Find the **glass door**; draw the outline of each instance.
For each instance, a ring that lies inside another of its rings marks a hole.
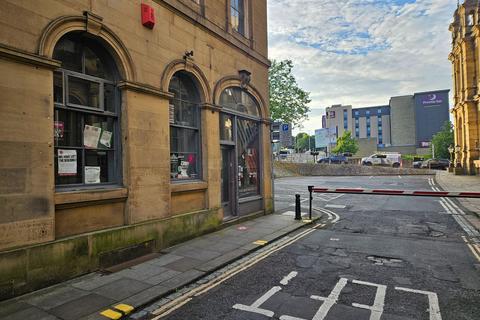
[[[224,219],[230,218],[236,215],[236,208],[235,169],[235,148],[232,146],[221,146],[222,167],[221,168],[221,191],[222,205],[224,212]]]

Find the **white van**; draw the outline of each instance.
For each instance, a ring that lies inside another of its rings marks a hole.
[[[396,168],[400,167],[402,163],[401,157],[401,153],[378,153],[371,155],[372,156],[362,158],[362,165],[370,166],[375,165],[386,166],[390,166]]]

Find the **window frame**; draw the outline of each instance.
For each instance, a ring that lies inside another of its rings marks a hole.
[[[202,111],[200,106],[201,104],[201,93],[195,78],[193,75],[184,70],[179,70],[170,78],[169,91],[170,93],[170,88],[171,82],[176,73],[180,73],[184,76],[189,78],[197,92],[195,93],[191,93],[192,97],[195,94],[198,101],[190,101],[183,99],[174,97],[169,100],[169,107],[173,104],[175,109],[174,101],[191,105],[195,108],[195,120],[198,126],[196,127],[186,125],[176,124],[174,114],[174,121],[169,123],[169,134],[170,132],[169,150],[170,166],[171,164],[172,154],[195,154],[196,158],[196,172],[197,177],[193,178],[190,177],[186,178],[176,178],[172,177],[172,172],[170,167],[170,183],[183,183],[203,181],[204,174],[203,169],[202,133]],[[181,130],[189,130],[196,131],[197,138],[196,145],[197,150],[194,152],[181,152],[172,150],[172,127]]]
[[[81,139],[83,145],[83,132],[85,125],[85,117],[91,115],[113,119],[112,140],[112,147],[108,149],[102,148],[86,148],[84,145],[80,146],[57,146],[54,138],[53,144],[54,158],[57,162],[56,155],[59,149],[72,150],[77,150],[77,162],[79,152],[81,156],[82,183],[60,184],[56,184],[55,166],[54,171],[55,191],[89,190],[110,187],[114,187],[123,186],[122,163],[122,150],[120,134],[121,134],[121,93],[115,82],[66,69],[61,68],[54,71],[54,73],[61,74],[62,78],[62,102],[54,102],[54,115],[53,120],[57,122],[55,115],[55,110],[62,110],[76,113],[79,117],[81,122],[82,134]],[[86,150],[111,152],[113,155],[113,161],[107,165],[113,165],[111,181],[97,183],[85,184]],[[86,106],[70,103],[68,96],[69,85],[68,82],[69,76],[94,82],[99,83],[99,108]],[[105,111],[104,100],[104,84],[109,84],[114,86],[114,100],[113,102],[116,112]]]
[[[250,32],[250,27],[248,22],[249,20],[249,0],[228,0],[228,15],[229,19],[228,23],[229,25],[229,29],[236,34],[248,39]],[[240,26],[240,20],[243,24],[243,32],[242,32],[236,28],[233,23],[233,16],[232,11],[238,13],[239,24]],[[234,7],[234,1],[241,1],[243,4],[243,16],[237,7]]]

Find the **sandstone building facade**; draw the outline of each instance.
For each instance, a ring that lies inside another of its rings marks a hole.
[[[479,79],[480,65],[479,61],[480,55],[480,40],[479,5],[478,1],[468,0],[461,5],[456,10],[449,28],[452,34],[452,51],[449,55],[449,59],[452,63],[453,69],[454,97],[454,106],[451,112],[453,113],[455,131],[454,132],[456,149],[455,152],[455,162],[457,166],[461,166],[466,174],[474,174],[478,172],[480,155],[479,150],[480,146],[479,107],[480,96],[478,91],[480,78]]]
[[[178,242],[215,229],[224,223],[245,215],[270,213],[273,209],[268,91],[267,15],[265,0],[30,0],[24,1],[0,0],[0,147],[0,300],[120,262],[124,259],[156,251]]]

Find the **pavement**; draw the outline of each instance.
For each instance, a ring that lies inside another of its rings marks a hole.
[[[193,282],[252,252],[305,226],[306,222],[294,220],[293,211],[263,216],[227,227],[219,231],[201,236],[173,247],[163,250],[155,257],[132,266],[114,268],[115,272],[107,274],[96,272],[12,299],[0,302],[0,319],[19,320],[54,320],[58,319],[71,320],[83,319],[88,320],[116,318],[122,314],[119,310],[126,312],[133,312],[165,296],[175,292]]]
[[[449,191],[461,191],[480,192],[480,176],[459,175],[455,175],[446,171],[438,171],[435,178],[437,182],[444,190]],[[474,213],[480,216],[480,199],[466,198],[460,198],[459,201],[465,208]]]

